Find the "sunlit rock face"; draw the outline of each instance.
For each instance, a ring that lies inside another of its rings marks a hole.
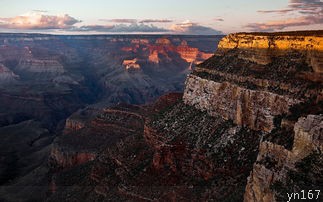
[[[286,54],[286,52],[297,51],[301,52],[307,60],[307,62],[312,68],[314,72],[319,73],[323,73],[323,41],[321,33],[313,33],[299,32],[301,33],[264,34],[243,34],[245,33],[237,34],[231,34],[222,39],[218,47],[219,49],[218,54],[222,53],[232,49],[236,49],[240,51],[239,57],[245,59],[264,65],[270,63],[274,57]]]
[[[181,45],[177,47],[177,51],[183,59],[190,63],[196,61],[198,54],[199,54],[199,50],[197,48],[193,48],[188,46],[186,41],[182,41]]]
[[[155,44],[151,43],[152,44],[146,44],[149,45],[149,53],[148,60],[153,63],[157,64],[164,59],[161,58],[165,57],[167,60],[171,61],[175,59],[171,59],[175,56],[173,55],[179,55],[181,59],[188,63],[193,64],[198,64],[205,60],[206,59],[210,58],[213,54],[214,53],[207,53],[200,50],[196,47],[193,47],[188,44],[186,40],[182,40],[179,45],[176,45],[172,43],[169,39],[165,38],[160,38],[158,39],[157,39]]]
[[[122,64],[127,70],[130,69],[140,69],[140,66],[137,62],[137,58],[136,58],[132,60],[124,60]]]

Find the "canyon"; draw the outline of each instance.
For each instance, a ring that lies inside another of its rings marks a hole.
[[[213,44],[215,50],[212,55],[205,44],[188,37],[180,40],[176,37],[157,37],[152,44],[150,38],[131,39],[119,50],[128,56],[118,59],[116,52],[107,55],[115,60],[103,59],[92,63],[94,69],[101,64],[114,64],[118,61],[119,68],[104,75],[99,67],[98,72],[101,77],[100,89],[104,89],[105,94],[98,96],[95,102],[81,102],[87,95],[80,96],[80,104],[87,105],[71,111],[65,122],[57,123],[56,127],[61,128],[55,138],[49,136],[50,130],[37,130],[39,135],[31,144],[39,145],[38,149],[45,148],[49,155],[46,165],[40,165],[35,172],[30,173],[21,180],[14,181],[9,187],[0,189],[0,195],[9,201],[16,198],[29,196],[30,200],[61,201],[239,201],[252,202],[287,201],[289,193],[313,190],[322,190],[323,108],[323,31],[302,31],[298,32],[263,33],[245,33],[229,34]],[[43,75],[41,79],[65,75],[68,70],[64,61],[59,61],[64,71],[60,72],[59,63],[50,63],[58,74],[45,70],[40,72],[11,61],[3,64],[7,67],[16,64],[12,71],[19,76],[18,72],[25,71],[27,76],[39,74]],[[15,195],[19,186],[26,185],[38,173],[38,179],[31,184],[38,189],[24,190]],[[40,103],[45,98],[16,94],[14,98],[24,99],[30,102]],[[16,124],[32,125],[28,119],[20,120],[12,116],[10,126],[4,126],[4,131]],[[77,62],[75,52],[64,49]],[[180,75],[185,75],[183,79],[176,80],[185,84],[173,83]],[[153,77],[153,83],[158,82],[158,90],[150,84]],[[8,95],[3,97],[10,103],[13,96]],[[83,80],[69,75],[78,84]],[[56,103],[64,103],[56,93]],[[126,39],[115,37],[113,43]],[[38,198],[32,198],[33,193],[41,193]],[[127,90],[122,93],[118,90],[126,86]],[[160,75],[170,80],[158,80]],[[10,165],[19,162],[8,159]],[[17,158],[17,153],[10,153],[11,157]],[[28,57],[29,52],[22,51]],[[323,200],[321,194],[317,200]],[[44,151],[42,158],[47,158]],[[34,150],[28,154],[33,155]],[[53,105],[60,109],[59,105]]]
[[[48,186],[52,170],[58,170],[84,163],[97,157],[99,148],[104,148],[106,143],[113,144],[133,131],[122,130],[123,137],[115,136],[105,137],[105,132],[111,130],[112,126],[104,124],[104,119],[97,119],[96,115],[104,108],[120,103],[137,104],[143,104],[152,102],[160,96],[168,92],[178,92],[183,90],[185,77],[195,66],[195,61],[201,60],[200,55],[195,55],[196,50],[202,54],[212,54],[216,48],[215,44],[220,40],[221,36],[206,36],[118,35],[91,35],[81,36],[34,34],[0,34],[0,135],[3,141],[0,145],[0,201],[15,201],[19,200],[42,201],[48,196]],[[85,127],[85,122],[91,120],[98,124],[82,134],[78,134],[79,130]],[[158,59],[158,64],[150,60],[152,50]],[[183,40],[186,45],[179,53],[176,48],[181,45]],[[87,142],[86,146],[74,147],[76,139],[80,144]],[[186,60],[194,49],[190,63]],[[115,130],[119,130],[123,125],[115,126]],[[188,55],[184,58],[180,54],[184,52]],[[168,40],[168,44],[159,43]],[[95,130],[101,126],[103,130]],[[88,132],[94,136],[88,137]]]

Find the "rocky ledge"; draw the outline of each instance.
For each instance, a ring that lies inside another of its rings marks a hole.
[[[236,124],[244,125],[256,130],[262,130],[268,132],[274,129],[274,117],[290,113],[289,109],[298,104],[313,101],[312,105],[317,105],[322,99],[323,92],[322,87],[323,75],[321,71],[323,64],[319,62],[315,63],[308,61],[321,61],[323,42],[323,32],[315,32],[316,36],[306,35],[307,34],[289,36],[285,34],[237,34],[228,35],[221,40],[215,56],[207,60],[203,63],[188,77],[184,94],[184,102],[201,110],[205,110],[211,115],[220,114],[224,119],[233,120]],[[262,56],[267,59],[261,59]],[[261,51],[260,55],[257,51]]]
[[[134,105],[131,109],[125,105],[126,110],[120,110],[121,105],[113,108],[101,110],[98,109],[88,108],[75,113],[66,121],[64,132],[61,136],[57,137],[53,144],[49,162],[53,170],[67,169],[94,160],[101,151],[109,145],[113,145],[121,139],[130,135],[143,128],[143,120],[141,116],[129,111],[137,108]]]

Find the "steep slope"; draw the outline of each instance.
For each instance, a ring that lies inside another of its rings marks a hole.
[[[9,84],[15,82],[18,78],[19,80],[19,76],[13,73],[12,71],[2,64],[0,64],[0,83],[3,84]]]
[[[246,185],[246,179],[252,168],[252,164],[256,158],[258,141],[260,137],[257,133],[246,128],[240,127],[219,117],[212,117],[189,106],[184,104],[180,98],[182,94],[171,94],[160,98],[155,104],[142,107],[134,106],[120,106],[106,110],[106,115],[98,115],[98,117],[110,117],[104,120],[104,125],[109,126],[106,130],[102,124],[99,129],[107,132],[101,135],[109,137],[118,134],[119,138],[117,142],[107,142],[94,149],[98,151],[102,150],[95,159],[81,164],[75,163],[74,166],[54,174],[52,183],[55,187],[49,201],[98,200],[188,200],[206,200],[211,198],[221,200],[233,200],[242,198],[244,189]],[[136,122],[142,122],[137,126],[137,129],[126,136],[122,135],[122,131],[131,129]],[[87,131],[87,137],[98,140],[94,133]],[[68,148],[80,147],[80,143],[68,146]],[[134,121],[131,116],[143,117]],[[86,123],[97,126],[94,121]],[[120,129],[115,130],[115,123]],[[65,189],[66,185],[72,189]],[[60,139],[67,143],[65,138]],[[52,158],[57,155],[52,153]],[[122,123],[128,123],[125,127]],[[90,142],[90,138],[86,144]]]

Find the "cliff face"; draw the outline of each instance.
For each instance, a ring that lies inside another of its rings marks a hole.
[[[298,186],[302,185],[297,183],[295,187],[291,184],[288,184],[286,179],[290,170],[297,170],[296,167],[297,163],[301,161],[306,157],[313,153],[322,151],[323,143],[321,138],[323,134],[323,115],[310,115],[304,118],[300,118],[294,127],[295,135],[292,151],[286,149],[282,146],[266,141],[260,143],[259,153],[255,164],[248,180],[248,183],[246,187],[245,198],[244,196],[245,201],[254,201],[269,202],[277,200],[276,193],[283,190],[276,190],[272,187],[278,182],[283,183],[287,193],[283,193],[285,199],[287,196],[288,190],[293,191],[301,191]],[[307,184],[304,190],[309,190],[313,189],[318,185],[315,185],[315,181],[310,181],[311,184]],[[300,170],[298,172],[302,174]]]
[[[259,146],[259,154],[249,178],[244,197],[244,201],[279,201],[295,190],[300,190],[300,184],[293,184],[292,188],[288,189],[290,181],[297,181],[291,176],[300,175],[305,171],[298,167],[313,153],[320,155],[322,150],[322,116],[317,114],[322,113],[322,78],[323,33],[318,31],[313,33],[305,33],[241,34],[232,34],[225,37],[220,41],[218,49],[213,57],[201,64],[187,79],[183,99],[184,103],[206,112],[212,116],[220,116],[227,120],[233,120],[236,124],[256,130],[263,136],[262,141]],[[305,189],[312,189],[317,186],[316,181],[306,179],[312,183],[312,187],[308,185]],[[314,168],[305,172],[316,172]],[[277,182],[280,186],[277,190]]]
[[[244,125],[256,130],[271,131],[274,127],[274,117],[280,115],[287,114],[291,106],[305,101],[309,99],[313,99],[321,96],[322,74],[321,69],[323,64],[308,62],[314,60],[321,60],[322,48],[322,37],[316,36],[296,36],[274,35],[234,34],[223,38],[219,44],[219,47],[214,57],[201,64],[187,79],[184,94],[184,102],[207,112],[212,115],[216,114],[220,114],[223,118],[232,120],[239,125]],[[316,57],[311,59],[308,57]]]
[[[288,110],[291,106],[300,102],[300,100],[277,94],[266,91],[261,91],[253,90],[234,84],[227,82],[217,82],[208,80],[194,75],[191,75],[187,78],[185,92],[183,98],[185,103],[207,112],[211,115],[220,115],[227,120],[232,120],[239,125],[244,125],[256,130],[271,131],[274,127],[274,117],[288,112]]]

